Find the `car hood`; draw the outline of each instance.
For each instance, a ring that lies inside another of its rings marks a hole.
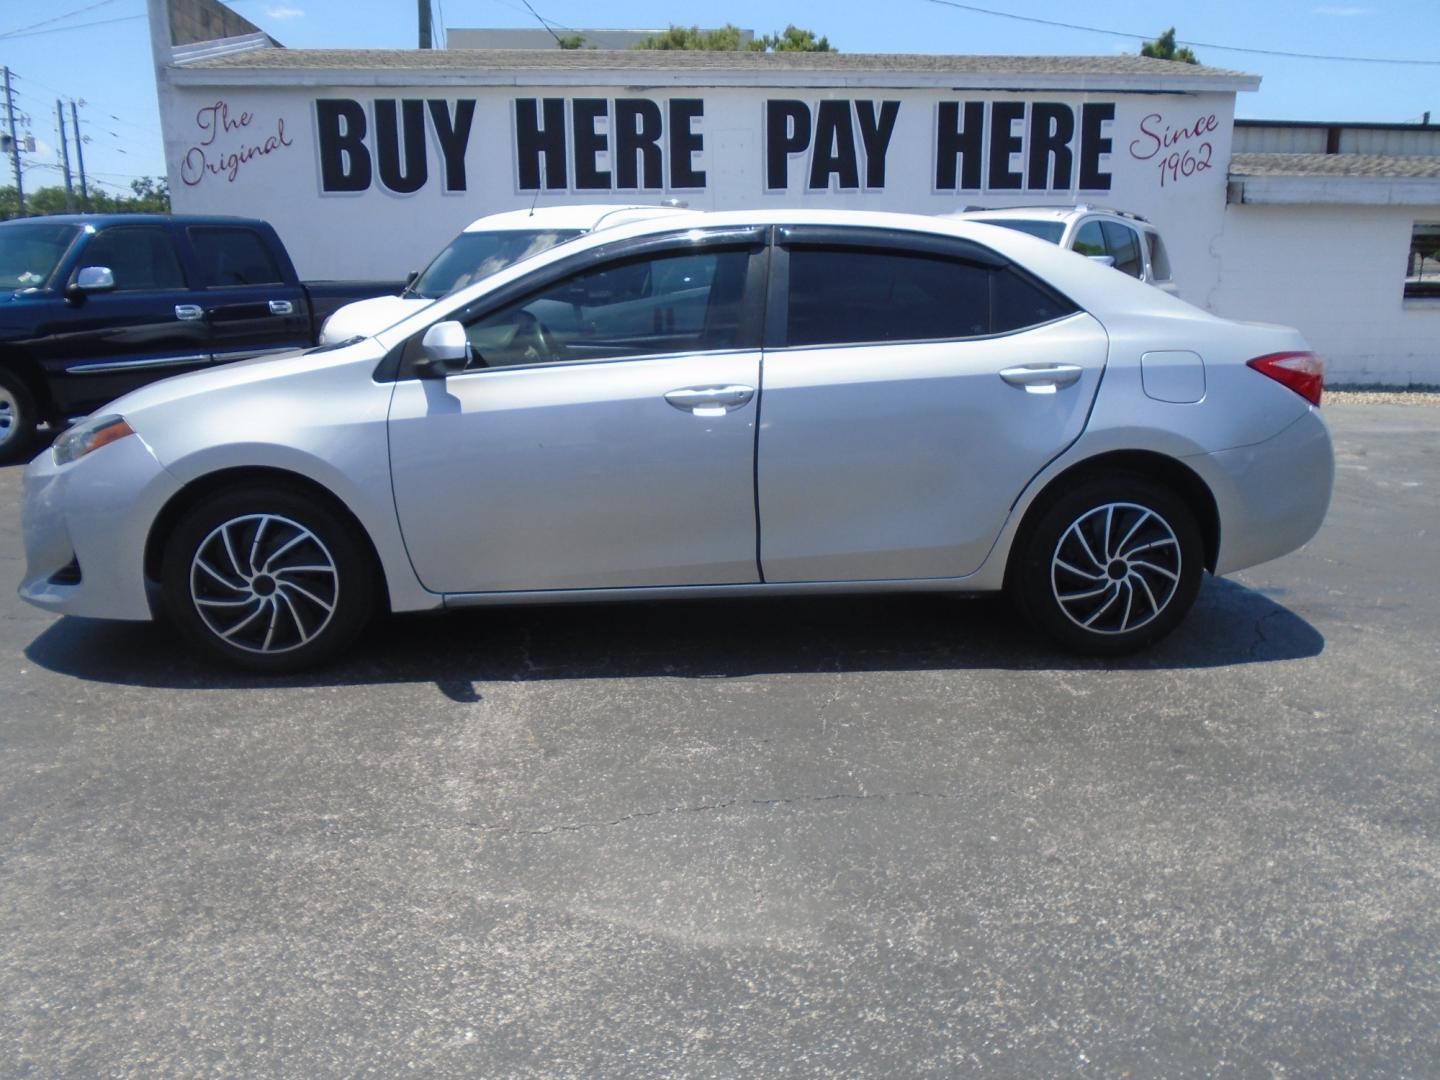
[[[431,299],[403,296],[381,296],[350,303],[336,310],[325,322],[321,332],[319,344],[324,345],[338,344],[358,336],[369,337],[432,303]]]

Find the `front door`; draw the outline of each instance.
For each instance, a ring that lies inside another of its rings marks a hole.
[[[196,225],[186,230],[205,292],[204,309],[210,332],[214,363],[226,363],[313,345],[306,297],[298,284],[286,284],[281,270],[261,233],[241,225]]]
[[[753,476],[761,358],[746,311],[761,276],[750,271],[764,253],[756,246],[684,249],[613,262],[553,282],[528,296],[486,311],[483,304],[460,316],[474,352],[469,369],[443,380],[401,377],[392,402],[389,427],[394,495],[407,550],[421,582],[432,591],[454,593],[747,583],[758,581]]]

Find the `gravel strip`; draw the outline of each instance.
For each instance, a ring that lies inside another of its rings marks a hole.
[[[1327,387],[1323,394],[1323,405],[1364,405],[1385,404],[1440,407],[1440,389],[1432,388],[1398,390],[1334,389]]]

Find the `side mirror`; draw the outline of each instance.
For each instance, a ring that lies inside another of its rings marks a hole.
[[[421,354],[413,366],[418,378],[443,379],[449,374],[465,370],[471,355],[471,349],[463,326],[460,322],[451,320],[434,324],[427,329],[421,341]]]
[[[1115,264],[1115,257],[1108,255],[1090,255],[1089,259],[1101,265],[1114,268]]]
[[[84,266],[78,272],[74,282],[69,291],[73,293],[85,293],[109,291],[115,289],[115,282],[113,272],[109,267],[101,266]]]
[[[405,278],[405,287],[407,288],[417,280],[419,276],[419,271],[413,270],[408,272]]]

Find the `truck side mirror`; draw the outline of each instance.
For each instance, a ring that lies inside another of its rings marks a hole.
[[[115,281],[113,273],[109,267],[101,266],[85,266],[79,270],[69,291],[73,293],[85,293],[109,291],[115,289]]]
[[[459,321],[448,320],[434,324],[427,329],[422,339],[420,355],[414,362],[413,368],[417,376],[424,379],[443,379],[449,374],[463,371],[469,362],[472,351],[463,326]]]

